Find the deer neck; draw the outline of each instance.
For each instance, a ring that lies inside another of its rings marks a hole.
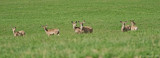
[[[135,26],[133,24],[130,26]]]
[[[80,27],[81,31],[83,27],[83,24],[81,24]]]
[[[131,26],[135,26],[135,23],[131,22]]]
[[[49,30],[46,28],[44,28],[45,32],[47,32]]]
[[[73,28],[74,30],[76,26],[73,25]]]
[[[13,35],[15,32],[15,30],[13,30]]]
[[[122,24],[121,31],[124,31],[125,24]]]

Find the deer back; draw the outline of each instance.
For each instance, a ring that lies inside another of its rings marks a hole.
[[[25,35],[25,32],[22,30],[17,32],[21,33],[19,34]]]
[[[86,26],[85,26],[81,29],[85,32],[83,33],[92,33],[93,32],[93,28]]]
[[[59,29],[48,29],[47,33],[51,34],[54,33],[58,33],[59,31]]]

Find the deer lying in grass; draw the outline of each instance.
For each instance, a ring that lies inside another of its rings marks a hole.
[[[82,25],[86,22],[84,21],[82,22],[78,21],[80,24],[80,28],[83,32],[84,30],[84,33],[92,33],[93,32],[93,28],[88,26],[84,26]]]
[[[75,22],[71,21],[71,22],[73,26],[73,31],[74,29],[75,33],[79,34],[84,32],[79,28],[81,27],[77,27],[77,21]]]
[[[125,26],[125,23],[126,25],[127,21],[124,22],[120,21],[120,23],[122,23],[121,31],[123,32],[128,31],[132,28],[131,27],[130,25]]]
[[[45,31],[48,36],[53,35],[58,35],[59,37],[59,29],[47,29],[47,26],[41,26],[43,27]]]
[[[134,20],[130,20],[131,24],[131,30],[137,30],[138,28],[139,27],[135,26],[136,22],[135,24]]]
[[[16,36],[24,36],[25,34],[25,32],[23,30],[19,31],[16,32],[16,27],[14,27],[13,29],[12,27],[13,35]]]

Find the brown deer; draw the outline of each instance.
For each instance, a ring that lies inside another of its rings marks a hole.
[[[45,26],[41,26],[43,27],[45,31],[48,36],[53,35],[58,35],[59,37],[59,32],[60,34],[59,29],[47,29],[47,25]]]
[[[139,27],[135,26],[136,22],[135,24],[134,20],[130,20],[131,24],[131,30],[137,30],[138,28]]]
[[[24,36],[25,34],[25,32],[23,30],[19,31],[16,32],[16,27],[14,27],[13,29],[12,27],[13,35],[16,36]]]
[[[77,27],[77,21],[75,22],[71,21],[71,22],[73,26],[73,31],[74,29],[75,33],[79,34],[84,32],[79,28],[81,27]]]
[[[125,23],[126,25],[127,21],[124,22],[120,21],[120,23],[122,23],[121,31],[123,32],[128,31],[132,28],[131,27],[130,25],[125,26]]]
[[[82,22],[78,21],[80,24],[80,28],[83,32],[84,30],[84,33],[92,33],[93,32],[93,28],[88,26],[84,26],[82,25],[86,22],[84,21]]]

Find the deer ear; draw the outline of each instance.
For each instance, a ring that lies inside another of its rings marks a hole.
[[[122,21],[119,22],[122,23]]]

